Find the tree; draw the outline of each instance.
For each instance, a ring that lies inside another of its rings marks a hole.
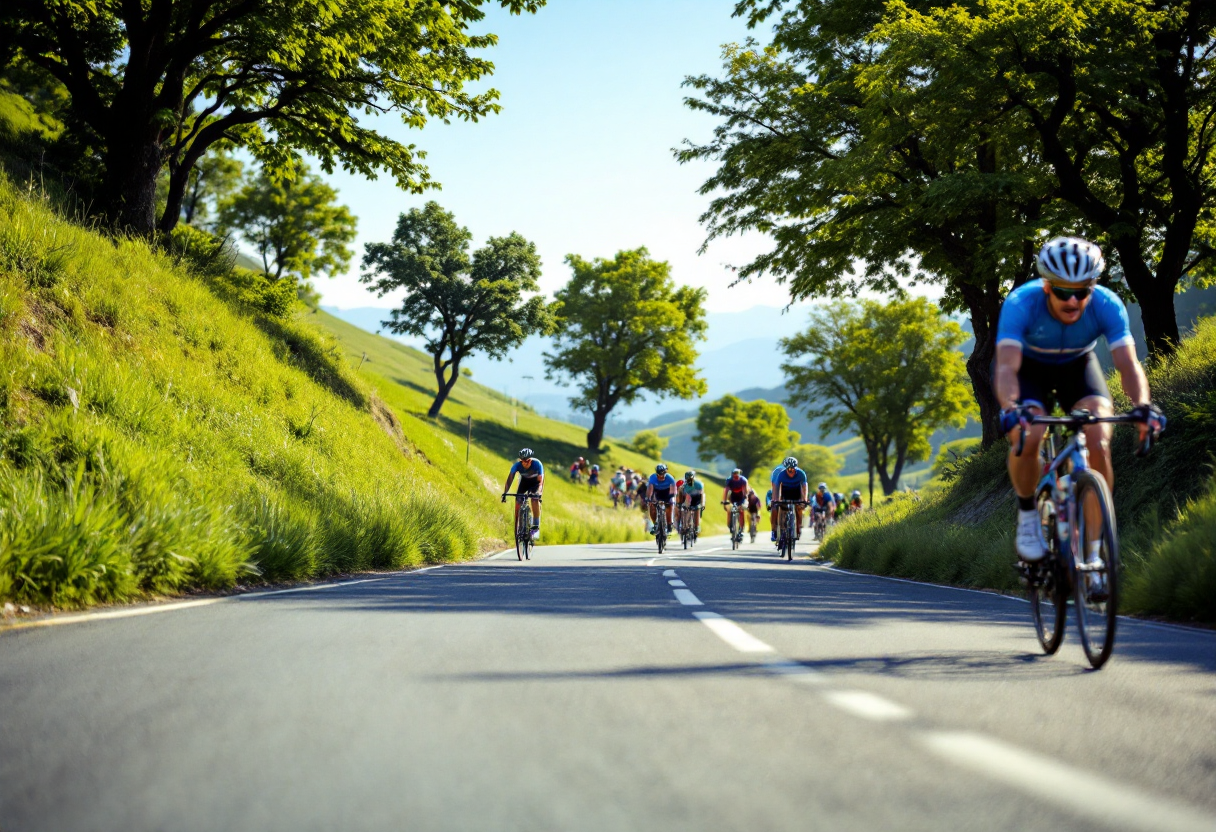
[[[917,10],[902,2],[891,3],[886,21],[874,34],[887,45],[887,59],[906,67],[905,77],[919,79],[923,96],[952,101],[960,118],[987,122],[997,131],[1012,123],[1029,124],[1037,140],[1039,153],[1054,175],[1054,194],[1074,208],[1112,253],[1128,289],[1140,305],[1150,353],[1171,353],[1180,337],[1173,303],[1175,290],[1214,265],[1216,230],[1211,219],[1216,198],[1216,6],[1206,0],[1169,3],[1156,0],[1064,0],[1050,3],[991,0],[982,4]]]
[[[744,402],[731,394],[714,401],[701,405],[696,422],[698,454],[704,459],[711,459],[719,455],[724,456],[740,469],[745,477],[750,477],[757,466],[771,459],[776,454],[798,442],[799,433],[789,430],[789,417],[783,405],[762,400]]]
[[[66,86],[75,116],[97,141],[102,165],[101,209],[120,227],[151,235],[155,227],[156,174],[165,166],[170,170],[169,196],[158,227],[167,232],[177,223],[190,172],[209,147],[222,139],[248,149],[268,168],[276,171],[303,152],[317,157],[327,173],[337,165],[373,178],[380,169],[389,172],[403,189],[417,191],[430,183],[421,153],[362,124],[359,116],[398,112],[407,127],[422,128],[429,118],[474,120],[498,110],[494,89],[471,95],[463,86],[491,74],[494,64],[473,54],[496,43],[494,34],[472,35],[468,28],[484,17],[485,0],[436,3],[405,3],[376,0],[300,0],[290,3],[262,3],[239,0],[160,0],[140,3],[112,0],[10,0],[0,6],[0,56],[41,66]],[[534,12],[545,0],[499,0],[511,13]]]
[[[232,157],[229,149],[219,144],[209,149],[190,172],[182,202],[181,219],[188,224],[194,224],[196,219],[201,222],[207,220],[212,208],[218,209],[239,186],[243,171],[241,162]]]
[[[837,304],[812,311],[809,329],[780,343],[789,361],[783,364],[791,404],[804,405],[810,418],[820,418],[825,429],[855,429],[861,435],[869,461],[879,476],[885,495],[896,490],[905,462],[927,459],[930,449],[929,437],[936,429],[948,425],[960,428],[976,410],[967,385],[963,358],[958,348],[966,338],[959,326],[946,318],[925,298],[905,298],[885,305],[875,301]]]
[[[587,448],[596,452],[603,438],[606,420],[618,403],[630,404],[645,393],[687,399],[704,393],[707,387],[693,366],[698,355],[694,342],[705,339],[704,290],[675,285],[667,262],[652,260],[644,247],[631,251],[620,251],[611,261],[599,258],[589,262],[572,253],[566,259],[574,274],[565,287],[557,292],[554,307],[557,328],[553,353],[544,353],[548,377],[577,381],[578,395],[569,400],[573,408],[591,410],[594,422],[587,435]]]
[[[838,475],[843,464],[842,458],[823,445],[807,443],[795,446],[782,456],[793,455],[799,462],[799,466],[804,470],[813,487],[816,482],[828,480]],[[774,460],[774,468],[781,460]]]
[[[1034,150],[1030,126],[1006,119],[998,131],[982,119],[958,117],[959,103],[947,95],[928,96],[906,72],[892,72],[886,48],[873,40],[885,4],[871,0],[826,0],[814,3],[744,2],[736,8],[754,26],[783,9],[768,48],[750,42],[726,47],[724,78],[692,77],[685,82],[701,96],[685,99],[688,106],[721,119],[710,142],[688,143],[676,155],[681,162],[711,161],[718,167],[700,190],[713,198],[701,219],[708,228],[708,240],[754,230],[770,236],[775,246],[738,270],[741,281],[769,274],[790,285],[792,298],[854,296],[862,289],[890,293],[906,278],[942,284],[944,310],[968,312],[976,342],[967,365],[988,444],[999,439],[998,409],[989,379],[1000,307],[1008,290],[1027,278],[1041,232],[1071,220],[1052,199],[1050,170]]]
[[[498,360],[532,333],[547,333],[553,323],[542,297],[525,298],[524,293],[537,291],[542,266],[535,244],[516,234],[490,239],[470,257],[468,251],[472,236],[468,229],[457,225],[454,216],[433,201],[400,216],[391,242],[366,244],[361,281],[372,285],[379,295],[403,289],[406,297],[384,324],[391,332],[427,338],[426,349],[432,357],[438,392],[427,414],[435,418],[461,375],[461,360],[478,351]]]
[[[637,452],[653,460],[660,460],[663,450],[669,445],[670,439],[659,435],[655,430],[643,430],[634,435],[631,445]]]
[[[263,170],[257,177],[249,180],[219,211],[218,228],[221,234],[237,233],[255,248],[262,260],[265,274],[270,279],[279,280],[285,272],[307,281],[315,272],[331,275],[346,270],[353,254],[347,246],[355,239],[356,219],[345,206],[336,203],[337,192],[301,164],[293,167],[290,178],[276,179]]]

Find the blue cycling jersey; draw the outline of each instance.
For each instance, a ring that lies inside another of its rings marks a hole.
[[[795,468],[793,476],[789,476],[783,466],[779,472],[775,472],[773,481],[774,485],[791,486],[800,486],[807,483],[808,479],[806,473],[800,468]]]
[[[770,483],[774,485],[777,483],[777,479],[780,474],[784,471],[784,466],[780,465],[774,468],[770,476]]]
[[[655,491],[664,491],[674,489],[675,485],[675,479],[669,474],[664,474],[662,480],[657,473],[651,474],[648,481]]]
[[[543,475],[543,465],[539,459],[531,458],[531,464],[528,468],[524,468],[521,461],[516,461],[511,467],[510,472],[512,475],[519,474],[521,478],[528,479],[536,479]]]
[[[1104,287],[1095,287],[1093,295],[1078,321],[1072,324],[1064,324],[1053,317],[1047,307],[1047,296],[1040,281],[1034,280],[1008,294],[1001,311],[997,334],[997,346],[1018,345],[1023,349],[1023,354],[1044,363],[1061,364],[1083,356],[1094,349],[1100,336],[1104,336],[1110,349],[1134,344],[1126,308],[1115,293]]]

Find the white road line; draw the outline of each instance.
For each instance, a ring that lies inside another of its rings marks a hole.
[[[686,587],[687,585],[684,581],[677,579],[668,580],[668,584],[673,587]]]
[[[696,606],[703,605],[701,601],[688,589],[675,589],[673,591],[677,600],[683,605]]]
[[[745,631],[734,622],[716,613],[707,611],[696,611],[693,615],[703,623],[720,638],[733,648],[741,652],[750,653],[774,652],[773,648]]]
[[[177,602],[132,607],[46,618],[33,621],[16,623],[5,627],[0,627],[0,631],[46,627],[86,622],[136,617],[212,605],[224,602],[232,602],[278,595],[331,589],[371,582],[379,582],[404,575],[441,569],[442,564],[414,570],[397,572],[378,577],[338,582],[322,583],[299,587]]]
[[[663,577],[672,578],[676,578],[678,573],[673,569],[667,569],[662,573]]]
[[[874,721],[899,721],[909,719],[913,715],[912,710],[870,692],[858,690],[841,690],[839,691],[828,691],[823,694],[827,701],[838,708],[856,716]]]
[[[790,680],[804,683],[823,684],[826,680],[825,675],[802,664],[782,657],[777,657],[764,662],[765,669]]]
[[[1073,768],[1050,757],[1029,752],[977,733],[936,731],[924,734],[921,739],[931,751],[953,762],[972,769],[1077,815],[1114,826],[1149,832],[1213,832],[1216,828],[1216,816],[1169,799],[1148,794],[1133,787]]]

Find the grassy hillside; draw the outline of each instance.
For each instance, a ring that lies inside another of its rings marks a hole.
[[[1216,623],[1216,479],[1212,467],[1216,456],[1216,317],[1200,320],[1193,335],[1185,338],[1176,356],[1148,369],[1153,397],[1170,419],[1169,430],[1147,459],[1134,458],[1134,430],[1118,428],[1112,448],[1116,473],[1114,497],[1119,524],[1124,583],[1123,608],[1128,611],[1164,616],[1178,620]],[[882,574],[1018,591],[1013,571],[1013,501],[1005,470],[1006,445],[1001,443],[954,466],[954,481],[918,501],[903,497],[837,526],[823,547],[824,554],[844,566]]]

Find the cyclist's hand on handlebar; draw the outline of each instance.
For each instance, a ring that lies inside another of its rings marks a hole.
[[[1012,408],[1003,409],[1000,414],[1000,423],[1001,431],[1007,434],[1020,425],[1024,428],[1028,426],[1029,420],[1033,415],[1030,407],[1023,405],[1019,405]]]
[[[507,495],[504,493],[501,498],[501,502],[504,503],[505,503],[506,497]]]
[[[1150,433],[1155,440],[1165,428],[1167,423],[1167,419],[1164,413],[1154,404],[1135,406],[1129,413],[1139,423],[1141,440],[1145,439]]]

